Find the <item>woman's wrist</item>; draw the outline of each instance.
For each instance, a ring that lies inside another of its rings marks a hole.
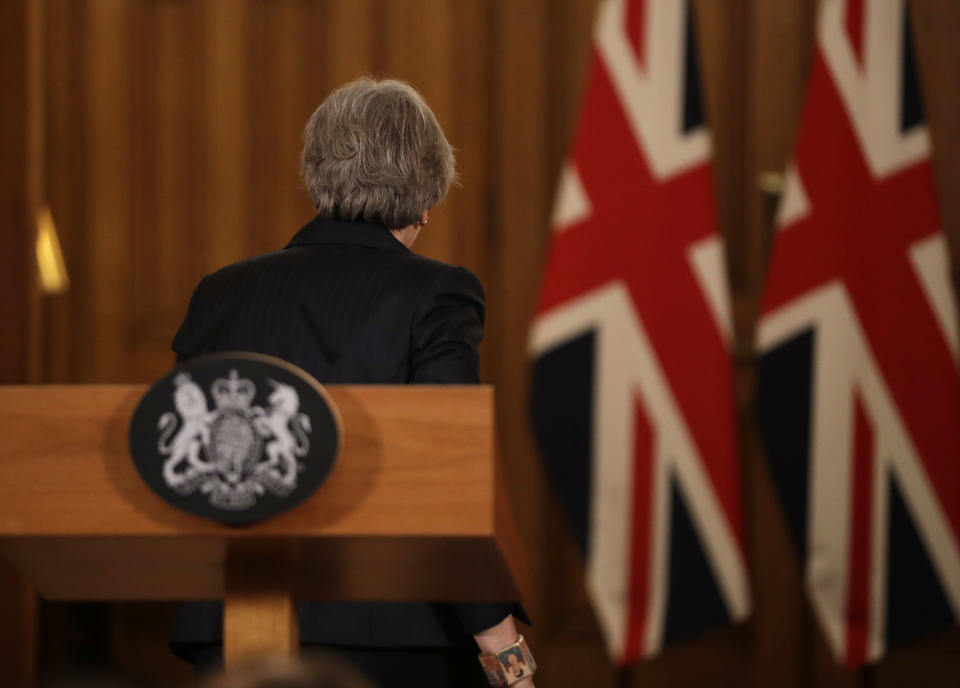
[[[513,615],[509,614],[498,624],[473,635],[481,652],[485,654],[494,653],[515,642],[519,634],[517,628]]]
[[[479,658],[490,685],[498,688],[506,686],[513,688],[533,688],[532,677],[536,670],[536,663],[523,637],[518,632],[512,615],[508,615],[504,620],[495,626],[473,635],[481,651]]]

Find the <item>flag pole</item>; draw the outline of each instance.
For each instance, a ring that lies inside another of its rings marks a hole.
[[[619,668],[616,684],[617,688],[631,688],[633,684],[634,670],[634,665]]]

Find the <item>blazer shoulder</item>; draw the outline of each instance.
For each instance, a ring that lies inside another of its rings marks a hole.
[[[453,290],[461,292],[483,302],[485,298],[484,290],[481,282],[477,276],[468,268],[425,257],[415,254],[411,254],[411,263],[420,274],[420,282],[425,284],[424,292]]]
[[[281,250],[261,254],[226,265],[208,274],[204,279],[207,283],[214,284],[229,282],[251,276],[259,276],[273,271],[281,272],[289,269],[292,262],[290,253]]]

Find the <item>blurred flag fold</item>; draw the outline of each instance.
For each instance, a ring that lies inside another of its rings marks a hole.
[[[587,586],[612,659],[622,665],[657,654],[663,646],[704,629],[742,619],[750,608],[742,541],[739,468],[731,368],[731,314],[722,241],[717,229],[710,139],[703,113],[693,23],[689,4],[675,0],[603,0],[598,10],[589,75],[572,151],[562,173],[550,249],[530,343],[533,360],[532,419],[546,470],[570,519],[585,562]]]
[[[803,562],[805,585],[826,638],[838,660],[852,667],[878,659],[886,648],[938,626],[955,622],[960,614],[960,388],[957,365],[958,332],[945,243],[935,197],[928,136],[917,82],[908,12],[903,0],[824,0],[819,7],[816,48],[794,158],[787,174],[757,335],[759,353],[757,405],[770,468]]]

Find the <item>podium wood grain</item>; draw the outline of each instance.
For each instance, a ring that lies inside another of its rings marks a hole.
[[[177,511],[151,492],[136,472],[127,450],[127,427],[135,405],[146,389],[142,386],[0,386],[0,546],[49,600],[166,600],[219,598],[236,591],[227,616],[249,618],[263,604],[277,612],[269,622],[280,628],[290,625],[275,597],[342,600],[431,600],[486,601],[521,598],[524,564],[506,500],[504,469],[494,459],[493,390],[483,386],[327,386],[342,417],[344,434],[340,457],[327,482],[303,504],[262,524],[244,528],[227,527]]]

